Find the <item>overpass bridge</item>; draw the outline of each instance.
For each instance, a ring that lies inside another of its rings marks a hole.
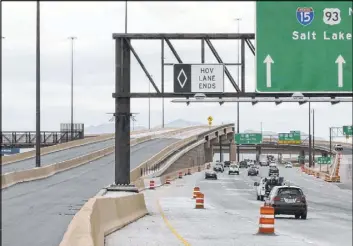
[[[42,152],[43,168],[35,169],[34,153],[29,152],[4,158],[2,179],[3,217],[3,245],[58,245],[75,213],[92,197],[103,187],[107,187],[114,179],[114,138],[112,134],[79,140],[44,148]],[[232,124],[215,127],[193,127],[181,129],[162,129],[151,132],[132,133],[131,148],[131,170],[130,174],[131,180],[135,183],[148,177],[162,175],[185,168],[202,166],[206,162],[212,161],[213,153],[220,141],[233,140],[234,128]],[[39,169],[48,174],[37,175]],[[50,221],[50,227],[47,223],[43,221]],[[53,166],[53,170],[46,170]],[[296,146],[288,146],[289,149]]]

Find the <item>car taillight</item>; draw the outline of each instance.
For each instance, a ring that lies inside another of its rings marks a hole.
[[[282,199],[278,196],[277,196],[272,199],[275,201],[280,201]]]
[[[296,200],[297,202],[301,202],[306,203],[306,201],[305,196],[300,196],[302,197],[298,197]]]

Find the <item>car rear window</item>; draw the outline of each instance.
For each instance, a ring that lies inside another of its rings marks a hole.
[[[231,168],[237,168],[239,166],[235,165],[230,165]]]
[[[297,188],[280,188],[278,191],[278,195],[283,197],[294,196],[301,196],[303,194],[301,190]]]

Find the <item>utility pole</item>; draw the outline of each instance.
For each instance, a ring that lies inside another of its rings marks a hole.
[[[70,123],[71,127],[71,140],[73,140],[74,125],[73,121],[73,93],[74,69],[74,40],[78,38],[73,36],[68,38],[71,39],[71,125]]]
[[[240,121],[240,106],[238,101],[237,104],[237,131],[238,135],[240,131],[240,125],[239,127]],[[237,54],[237,63],[241,62],[240,61],[240,42],[238,39]],[[241,18],[235,18],[235,21],[237,21],[237,32],[239,35],[240,31],[240,24]],[[240,68],[238,64],[237,69],[237,79],[239,85],[240,78]],[[238,145],[237,147],[237,159],[239,162],[240,158],[240,150]]]
[[[311,135],[311,105],[309,101],[309,167],[313,166],[312,165],[312,150]]]
[[[35,164],[36,168],[41,166],[41,160],[40,151],[41,145],[40,118],[40,66],[40,1],[37,1],[36,10],[36,158]]]

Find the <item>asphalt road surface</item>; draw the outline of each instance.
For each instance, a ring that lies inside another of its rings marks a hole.
[[[150,214],[112,234],[107,236],[105,246],[114,246],[118,245],[131,246],[183,245],[202,246],[286,246],[352,246],[352,191],[340,189],[337,185],[331,184],[307,175],[300,172],[298,168],[286,169],[280,166],[280,176],[303,188],[308,201],[308,218],[304,220],[297,220],[292,216],[278,215],[275,220],[275,230],[276,236],[270,236],[258,235],[259,211],[263,202],[256,200],[256,194],[252,184],[261,177],[247,177],[247,169],[241,169],[241,174],[229,176],[226,172],[219,174],[219,180],[205,180],[203,171],[174,181],[170,186],[164,186],[155,190],[148,190],[144,191],[147,206]],[[195,209],[195,200],[191,198],[194,186],[199,186],[205,197],[205,209]],[[261,167],[260,174],[267,175],[269,167]]]
[[[46,179],[19,184],[2,190],[2,246],[22,246],[26,245],[41,246],[55,246],[59,244],[70,222],[74,215],[89,198],[94,196],[100,189],[114,182],[114,155],[112,154],[88,164],[66,171],[57,174]],[[178,141],[178,139],[154,139],[131,147],[131,169],[160,151],[174,142]]]
[[[43,166],[52,164],[60,162],[81,156],[114,145],[114,139],[106,140],[107,141],[93,143],[64,150],[44,155],[41,156],[41,165]],[[16,162],[8,164],[2,166],[2,174],[15,171],[30,169],[35,167],[35,157],[25,160]]]

